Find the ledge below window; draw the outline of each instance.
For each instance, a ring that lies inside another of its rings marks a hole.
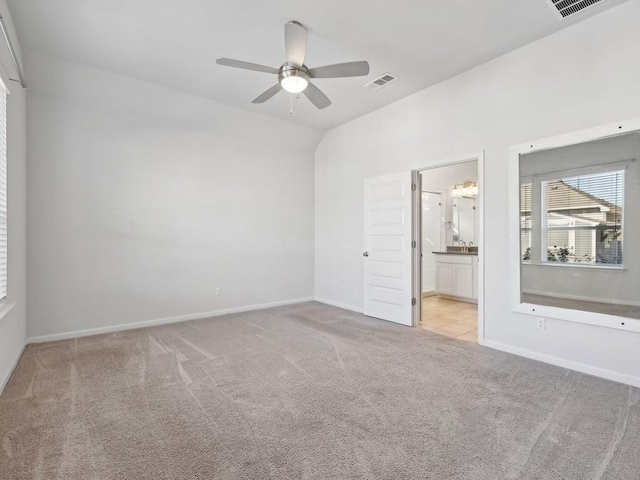
[[[2,322],[4,318],[5,317],[11,312],[16,305],[16,303],[14,302],[9,302],[3,301],[5,302],[0,303],[0,322]]]
[[[600,265],[595,265],[575,263],[553,262],[532,263],[528,263],[522,262],[521,265],[543,267],[566,268],[575,268],[590,269],[601,270],[616,271],[623,272],[627,270],[623,265],[608,265],[604,264]]]
[[[514,307],[513,311],[518,313],[551,319],[568,321],[571,322],[604,327],[640,333],[640,319],[630,318],[600,313],[541,305],[526,303],[521,303]]]

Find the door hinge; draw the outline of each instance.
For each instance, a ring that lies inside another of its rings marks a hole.
[[[412,183],[412,191],[416,191],[417,186],[416,185],[415,183]]]
[[[412,242],[412,248],[414,248],[414,250],[417,246],[417,242],[415,240],[413,241]]]
[[[412,306],[415,306],[416,304],[416,298],[414,298],[416,297],[412,298]]]

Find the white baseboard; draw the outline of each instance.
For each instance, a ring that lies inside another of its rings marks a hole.
[[[317,297],[316,296],[315,301],[336,307],[356,312],[357,313],[363,313],[363,309],[362,308],[349,305],[322,298]]]
[[[248,306],[184,315],[116,325],[47,335],[32,337],[27,338],[27,344],[38,343],[70,339],[101,334],[142,328],[162,325],[206,318],[250,311],[314,301],[314,297],[306,297],[304,298],[294,299]]]
[[[21,349],[3,378],[0,381],[0,396],[3,392],[10,379],[28,343],[26,340],[23,344]]]
[[[591,302],[595,302],[607,304],[611,304],[613,299],[608,299],[567,294],[561,294],[554,292],[546,292],[528,289],[524,289],[523,293],[543,296],[559,298],[571,300]],[[629,306],[640,306],[640,301],[622,300],[615,300],[614,304]]]
[[[624,374],[590,365],[564,359],[557,357],[503,344],[497,342],[485,340],[483,344],[486,347],[539,361],[602,378],[640,388],[640,377]]]
[[[474,304],[478,305],[478,299],[469,298],[465,297],[459,297],[457,296],[444,294],[440,293],[441,294],[437,294],[440,298],[448,299],[464,303]]]

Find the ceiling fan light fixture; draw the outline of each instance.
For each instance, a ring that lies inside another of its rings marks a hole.
[[[303,92],[307,88],[308,84],[307,80],[301,77],[297,76],[292,76],[281,79],[281,85],[284,90],[291,93],[295,94]]]
[[[284,90],[290,93],[297,94],[303,92],[309,84],[310,76],[305,70],[296,67],[286,66],[279,71],[279,80],[281,85]]]

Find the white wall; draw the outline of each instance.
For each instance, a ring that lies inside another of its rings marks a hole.
[[[640,80],[640,64],[634,60],[640,49],[640,30],[636,27],[640,12],[640,1],[633,0],[620,6],[460,75],[327,133],[316,151],[316,258],[315,280],[316,297],[358,310],[362,308],[363,299],[358,287],[362,281],[362,198],[363,178],[422,167],[431,163],[482,150],[486,152],[485,271],[486,297],[485,314],[485,342],[490,345],[640,385],[640,334],[548,319],[546,331],[536,330],[534,317],[514,313],[508,299],[509,276],[508,261],[509,242],[507,192],[508,146],[528,141],[639,116],[638,87]]]
[[[25,221],[26,197],[26,164],[25,91],[16,83],[7,81],[7,87],[11,90],[7,100],[7,164],[8,198],[8,293],[7,300],[0,308],[0,394],[13,368],[24,345],[26,334],[26,256],[25,252],[26,232]],[[8,50],[2,38],[0,42],[0,65],[3,71],[2,76],[7,75],[14,79],[15,74]],[[0,0],[0,12],[11,33],[11,38],[19,56],[20,48],[5,0]]]
[[[26,69],[31,82],[28,94],[28,336],[37,337],[176,317],[195,316],[258,305],[307,299],[313,296],[313,155],[321,134],[311,129],[69,62],[25,50]],[[216,287],[222,288],[222,296],[215,296]]]

